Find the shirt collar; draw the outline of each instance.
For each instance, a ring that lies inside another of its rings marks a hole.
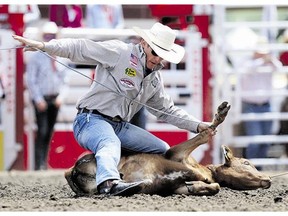
[[[145,72],[146,59],[146,55],[143,48],[140,43],[136,45],[136,48],[139,59],[144,69]],[[165,66],[161,63],[157,65],[156,65],[154,69],[152,70],[155,71],[160,70]]]

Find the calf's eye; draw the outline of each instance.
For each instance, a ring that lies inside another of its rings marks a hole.
[[[245,166],[246,165],[250,165],[251,164],[247,161],[244,161]]]

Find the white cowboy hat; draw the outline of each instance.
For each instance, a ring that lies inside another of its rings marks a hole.
[[[185,53],[185,49],[179,45],[174,43],[175,42],[176,34],[172,29],[158,22],[154,24],[150,30],[143,30],[138,27],[133,27],[133,30],[147,42],[150,46],[157,54],[159,56],[165,60],[170,62],[173,63],[178,64],[182,59]]]

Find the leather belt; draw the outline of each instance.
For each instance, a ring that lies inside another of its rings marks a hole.
[[[101,115],[103,117],[109,120],[116,122],[120,122],[122,121],[121,117],[117,116],[113,117],[108,116],[99,112],[100,111],[93,109],[95,110],[91,110],[84,108],[78,108],[78,110],[77,114],[85,113],[89,113]]]
[[[44,95],[44,99],[47,100],[53,100],[57,98],[58,96],[58,94],[54,95]]]

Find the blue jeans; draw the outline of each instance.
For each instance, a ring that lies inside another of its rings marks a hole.
[[[244,122],[244,124],[245,134],[249,136],[260,135],[271,135],[272,131],[272,121],[262,121],[258,120],[260,121],[248,121]],[[270,144],[266,143],[252,143],[254,144],[249,144],[247,148],[246,149],[246,158],[266,158],[267,156],[268,149]],[[258,113],[271,112],[271,110],[270,103],[266,103],[262,105],[257,105],[244,102],[242,103],[243,113]]]
[[[132,124],[144,129],[146,129],[147,119],[145,112],[145,108],[144,107],[140,109],[133,117],[130,122]]]
[[[77,115],[73,124],[73,129],[75,138],[82,147],[91,151],[95,154],[97,167],[96,174],[96,182],[97,186],[103,182],[110,179],[120,179],[120,176],[117,167],[120,161],[121,155],[121,148],[132,152],[155,153],[160,154],[164,153],[169,149],[169,145],[149,132],[136,126],[126,122],[117,122],[111,121],[98,114],[82,113]]]

